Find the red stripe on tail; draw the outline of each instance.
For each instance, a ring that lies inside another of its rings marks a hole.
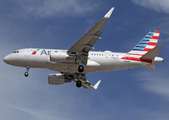
[[[132,60],[133,61],[137,61],[149,63],[152,63],[152,60],[150,59],[144,59],[132,57],[123,57],[120,59]]]
[[[158,39],[160,37],[158,36],[152,36],[151,40],[152,39]]]
[[[142,51],[147,51],[147,52],[153,49],[149,48],[146,48]]]
[[[160,31],[155,31],[155,33],[160,33]]]
[[[158,43],[150,42],[146,45],[156,46],[157,44]]]

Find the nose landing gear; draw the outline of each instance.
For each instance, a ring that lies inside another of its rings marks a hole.
[[[24,72],[25,77],[28,77],[29,73],[27,72],[29,72],[29,68],[27,67],[25,74]]]

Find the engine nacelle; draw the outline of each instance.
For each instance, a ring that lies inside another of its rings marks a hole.
[[[63,84],[67,82],[71,82],[71,80],[64,77],[64,75],[60,74],[49,74],[48,77],[48,83],[54,85],[58,85]]]
[[[51,52],[50,57],[50,61],[55,62],[65,62],[69,56],[68,55],[66,52]]]

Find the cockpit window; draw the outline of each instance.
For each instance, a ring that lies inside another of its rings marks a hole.
[[[19,53],[19,51],[14,51],[14,53]]]

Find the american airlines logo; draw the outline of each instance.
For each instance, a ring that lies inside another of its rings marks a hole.
[[[32,55],[35,55],[40,49],[35,50],[37,51],[33,51]]]
[[[51,51],[43,50],[42,50],[40,54],[41,55],[50,55]],[[40,49],[36,49],[38,50],[32,52],[32,55],[36,55],[39,50],[40,52]]]

